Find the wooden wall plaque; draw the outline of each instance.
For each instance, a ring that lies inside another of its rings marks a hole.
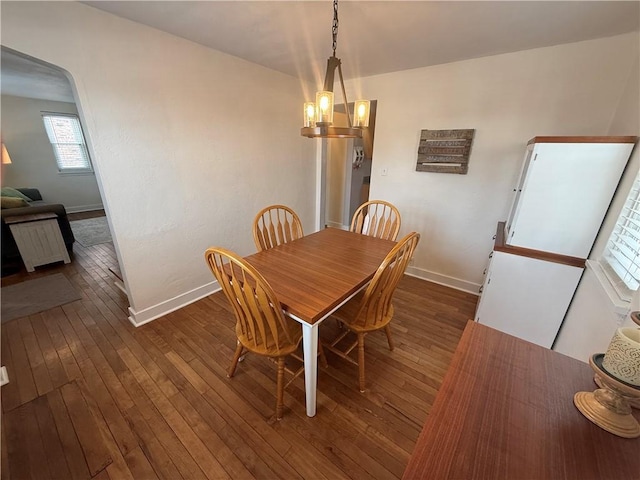
[[[468,165],[475,129],[465,129],[461,130],[422,130],[418,151],[416,171],[427,172],[449,173],[466,174],[468,170]]]

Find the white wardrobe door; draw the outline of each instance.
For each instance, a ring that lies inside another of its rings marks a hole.
[[[496,251],[492,258],[476,317],[476,321],[517,337],[550,349],[582,274],[582,268],[535,259]]]
[[[529,166],[506,244],[582,258],[588,256],[605,214],[616,189],[632,148],[632,144],[539,144],[535,146],[534,156]]]

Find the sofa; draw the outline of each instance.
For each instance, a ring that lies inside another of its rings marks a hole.
[[[1,194],[2,202],[1,216],[2,220],[1,231],[1,267],[3,276],[21,269],[23,264],[19,251],[9,227],[4,221],[8,217],[41,213],[55,213],[65,245],[71,255],[75,239],[63,204],[52,204],[44,202],[39,190],[35,188],[14,188],[4,187]]]

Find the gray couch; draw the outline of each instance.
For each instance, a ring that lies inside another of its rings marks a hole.
[[[18,270],[23,266],[18,248],[12,235],[9,226],[5,223],[5,219],[12,216],[25,215],[40,213],[54,213],[57,215],[61,233],[68,251],[72,253],[73,244],[75,240],[67,215],[64,205],[60,204],[51,204],[44,202],[38,189],[32,188],[17,188],[21,193],[31,199],[28,206],[13,208],[3,208],[1,211],[2,223],[1,238],[1,260],[2,276]]]

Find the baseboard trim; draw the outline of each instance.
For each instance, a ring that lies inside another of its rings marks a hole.
[[[442,285],[479,296],[479,291],[481,284],[478,284],[453,277],[451,277],[415,267],[408,266],[405,274],[418,278]]]
[[[78,213],[91,211],[100,210],[104,209],[104,208],[103,204],[96,204],[94,205],[90,205],[71,207],[65,207],[67,213]]]
[[[136,327],[141,326],[165,315],[184,307],[216,292],[221,289],[217,281],[214,281],[168,300],[140,311],[136,311],[130,307],[128,308],[129,314],[128,320]]]
[[[125,287],[121,279],[117,278],[114,282],[114,285],[119,289],[126,295],[128,295]]]
[[[343,230],[349,230],[349,225],[344,225],[337,222],[328,221],[326,224],[329,227],[335,228]]]

